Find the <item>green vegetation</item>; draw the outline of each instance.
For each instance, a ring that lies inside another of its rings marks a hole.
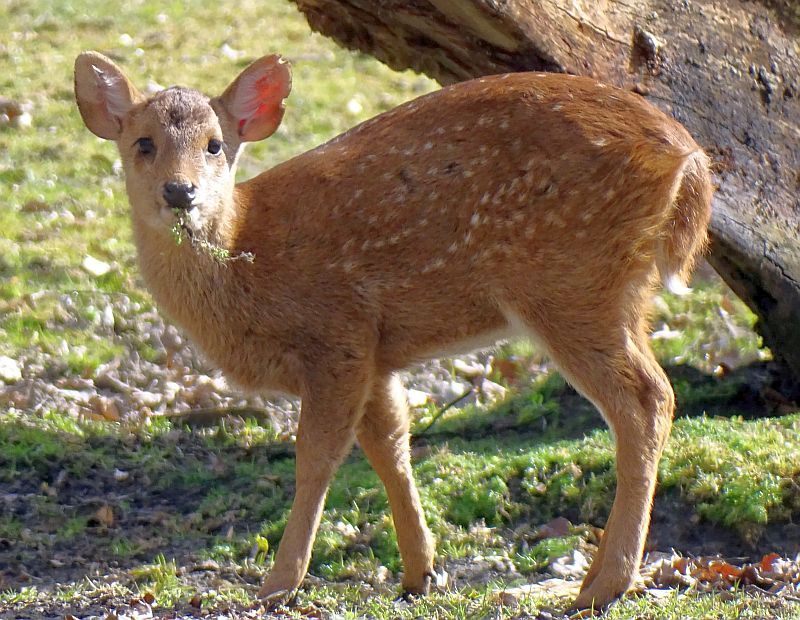
[[[243,178],[320,143],[359,122],[436,86],[424,77],[393,72],[372,59],[349,53],[311,32],[290,2],[274,0],[231,3],[85,0],[11,0],[0,7],[0,20],[9,36],[0,45],[0,94],[31,105],[32,128],[0,128],[0,354],[42,365],[53,379],[74,381],[58,388],[80,392],[79,379],[94,377],[98,368],[131,350],[150,362],[162,355],[139,327],[154,310],[137,272],[115,147],[84,130],[72,98],[72,62],[79,51],[95,48],[117,60],[139,85],[179,83],[218,93],[249,60],[276,50],[293,60],[294,86],[282,127],[270,140],[251,146],[239,168]],[[256,584],[268,570],[294,494],[292,446],[276,441],[286,430],[253,422],[194,430],[155,416],[112,423],[78,419],[71,411],[20,409],[0,399],[0,490],[16,509],[0,509],[0,568],[11,562],[51,580],[0,592],[0,614],[47,604],[51,610],[102,608],[153,595],[156,607],[187,607],[196,596],[203,610],[241,609],[255,602]],[[576,526],[564,536],[539,540],[533,532],[557,515],[602,527],[611,504],[615,479],[612,442],[597,413],[551,372],[530,380],[530,367],[540,361],[534,347],[517,341],[501,347],[497,355],[518,370],[519,381],[500,371],[492,378],[510,388],[509,398],[493,407],[473,405],[447,411],[414,446],[415,470],[441,561],[465,570],[454,588],[410,604],[392,602],[401,568],[385,492],[358,450],[351,455],[334,482],[314,552],[311,577],[291,613],[310,615],[315,609],[345,617],[407,618],[518,617],[564,603],[553,596],[521,597],[504,606],[497,594],[504,587],[537,578],[559,557],[594,545],[590,527]],[[769,357],[752,330],[754,318],[714,277],[702,277],[689,297],[658,296],[654,305],[655,349],[667,367],[684,363],[720,379],[670,367],[681,415],[660,466],[658,502],[681,508],[676,520],[727,527],[753,543],[770,524],[797,520],[799,510],[800,415],[745,421],[764,413],[741,401],[748,377],[729,377],[727,368]],[[667,598],[631,598],[608,612],[607,618],[792,617],[799,611],[784,599],[758,597],[743,590],[723,595],[676,592]],[[88,255],[108,264],[108,271],[98,276],[82,265]],[[432,407],[418,414],[416,430],[425,429],[437,413]],[[97,575],[84,567],[100,561]]]

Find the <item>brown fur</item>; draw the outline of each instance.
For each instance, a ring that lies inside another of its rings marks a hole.
[[[297,493],[284,536],[262,595],[296,588],[304,578],[330,478],[356,436],[387,488],[405,568],[403,583],[407,591],[426,592],[435,553],[410,470],[407,406],[393,373],[419,359],[481,345],[515,333],[532,336],[546,349],[568,380],[596,404],[617,436],[618,492],[603,541],[575,605],[603,605],[630,588],[638,574],[659,458],[671,426],[674,393],[648,345],[646,309],[658,278],[686,277],[705,242],[711,195],[707,158],[682,127],[637,96],[586,79],[562,75],[516,74],[481,79],[448,87],[372,119],[337,138],[234,187],[233,174],[240,143],[273,131],[280,119],[282,97],[288,94],[288,69],[269,58],[246,70],[220,99],[173,88],[146,100],[108,59],[87,52],[76,61],[76,89],[80,108],[90,130],[117,141],[122,155],[142,273],[158,304],[228,376],[250,390],[276,389],[300,395],[303,405],[297,440]],[[204,197],[196,211],[196,233],[235,253],[251,252],[256,260],[221,263],[188,243],[175,244],[160,195],[167,180],[195,183]],[[241,97],[262,71],[274,81],[256,83],[272,107],[262,105],[250,125],[236,116]],[[141,136],[152,137],[158,150],[154,161],[145,161],[131,145]],[[212,136],[225,137],[224,165],[203,152]],[[111,93],[92,75],[104,73]]]

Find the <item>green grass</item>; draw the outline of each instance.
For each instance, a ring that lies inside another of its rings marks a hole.
[[[126,539],[124,521],[92,550],[104,558],[131,564],[130,574],[140,590],[154,593],[159,605],[171,607],[194,596],[195,590],[181,578],[176,559],[166,555],[142,563],[142,556],[187,544],[209,558],[239,566],[268,567],[291,503],[292,458],[271,459],[269,432],[254,433],[255,426],[239,437],[213,430],[191,433],[164,428],[119,429],[102,423],[62,423],[56,415],[21,420],[5,414],[0,419],[0,445],[16,447],[0,456],[0,470],[15,480],[53,480],[54,473],[65,470],[98,481],[92,493],[114,490],[108,471],[118,467],[149,483],[129,503],[132,511],[150,499],[164,497],[174,506],[170,517],[157,523],[158,547],[140,548],[137,536],[151,536],[139,531]],[[514,419],[504,421],[505,434],[493,438],[491,426],[474,427],[462,437],[432,437],[414,464],[422,498],[442,562],[490,556],[504,557],[522,576],[533,576],[586,539],[580,527],[568,536],[534,543],[521,532],[563,514],[576,521],[603,525],[613,497],[614,465],[612,444],[607,430],[597,430],[580,439],[541,439]],[[800,413],[777,419],[753,421],[701,417],[678,419],[659,471],[659,497],[678,497],[686,516],[734,527],[744,535],[754,537],[768,522],[798,519],[800,498],[793,483],[800,458]],[[401,568],[384,491],[358,450],[344,464],[331,489],[312,561],[311,574],[332,581],[368,579],[385,567],[395,576]],[[41,495],[37,514],[62,517],[60,524],[47,519],[25,526],[46,540],[49,532],[57,535],[49,545],[72,544],[98,529],[89,525],[86,514],[64,512],[56,497]],[[418,608],[447,618],[444,609],[498,607],[489,591],[478,587],[435,597]],[[351,603],[360,612],[387,604],[380,598]],[[0,532],[20,532],[19,519],[2,518]],[[506,405],[495,411],[495,418],[514,418],[514,408]],[[692,606],[720,606],[706,598],[689,596]],[[0,594],[0,606],[13,604],[19,593]],[[236,531],[228,540],[219,516]],[[629,610],[645,604],[633,599],[624,604]],[[676,598],[675,609],[684,609],[688,601]],[[313,589],[306,597],[325,597]]]

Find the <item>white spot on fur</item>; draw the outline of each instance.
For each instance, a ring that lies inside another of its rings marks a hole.
[[[509,125],[508,121],[504,120],[499,124],[499,127],[502,129],[506,129],[510,126]]]
[[[446,262],[443,258],[440,257],[435,259],[429,264],[431,270],[440,269],[445,266]]]
[[[606,146],[609,142],[605,139],[603,138],[599,138],[592,141],[592,142],[595,146],[602,147]]]
[[[559,104],[555,104],[550,108],[554,111],[559,111],[563,109],[563,105]]]
[[[552,225],[556,227],[564,227],[565,223],[558,213],[550,209],[545,215],[545,221]]]
[[[472,227],[476,227],[480,224],[480,220],[481,218],[479,213],[475,212],[472,216],[470,222],[470,226]]]
[[[424,149],[427,150],[431,150],[433,147],[433,143],[431,142],[426,142],[424,146]]]
[[[454,242],[448,247],[447,251],[452,254],[456,252],[458,248],[458,244],[455,242]]]

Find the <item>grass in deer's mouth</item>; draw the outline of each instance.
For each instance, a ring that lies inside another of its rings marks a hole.
[[[203,234],[192,229],[188,221],[188,212],[183,209],[175,208],[171,210],[175,216],[175,222],[170,230],[176,245],[181,245],[185,239],[197,250],[207,254],[210,257],[220,263],[226,263],[236,261],[254,262],[256,256],[251,252],[240,252],[233,254],[226,248],[213,243],[206,239]]]

